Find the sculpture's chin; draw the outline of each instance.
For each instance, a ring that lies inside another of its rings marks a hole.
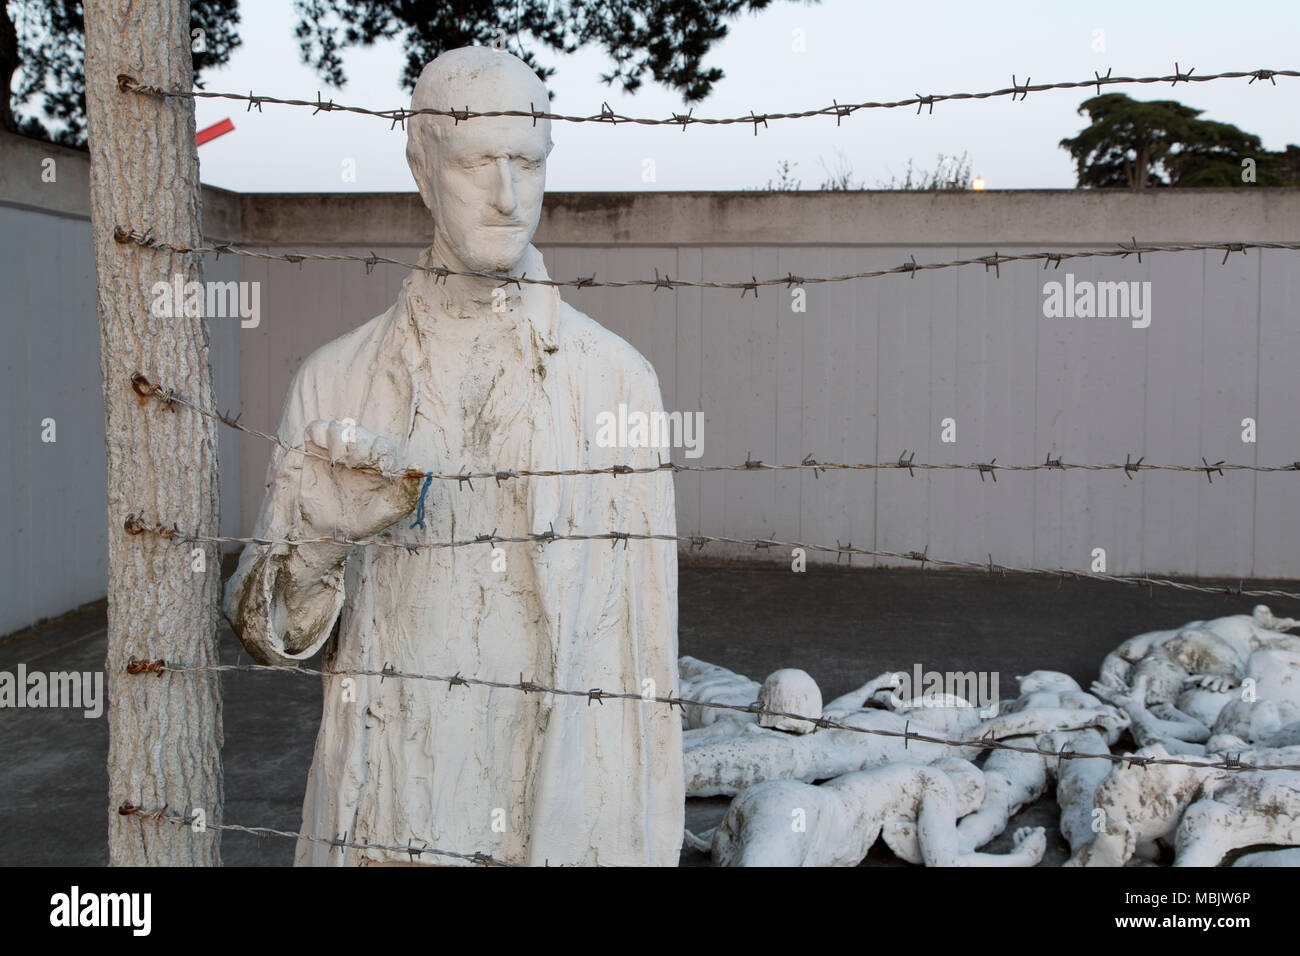
[[[499,273],[503,274],[515,272],[522,257],[504,257],[499,259],[488,261],[477,267],[476,271],[490,273]]]
[[[504,273],[513,271],[521,263],[528,246],[529,236],[521,231],[518,238],[508,243],[485,243],[476,248],[462,251],[459,257],[469,271],[493,273]]]

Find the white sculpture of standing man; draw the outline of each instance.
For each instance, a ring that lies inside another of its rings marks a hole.
[[[255,536],[278,540],[337,535],[419,543],[544,533],[676,533],[672,474],[610,475],[429,483],[420,520],[412,520],[421,482],[381,477],[341,466],[376,465],[384,471],[490,471],[657,466],[656,449],[603,449],[593,439],[599,414],[623,404],[648,412],[663,411],[657,377],[648,362],[627,343],[561,301],[553,286],[503,284],[508,276],[547,277],[541,255],[530,243],[540,218],[551,122],[527,118],[415,116],[409,120],[407,159],[435,224],[435,238],[421,265],[492,274],[492,279],[413,271],[390,310],[308,356],[292,381],[277,433],[287,443],[326,453],[341,465],[276,448]],[[657,702],[609,702],[413,679],[326,677],[323,710],[303,812],[304,833],[353,842],[487,853],[502,861],[527,864],[676,865],[685,822],[680,716]],[[260,663],[299,663],[324,646],[341,614],[339,636],[325,651],[324,670],[393,669],[576,689],[669,693],[677,670],[677,557],[673,541],[536,541],[449,549],[321,544],[249,546],[227,588],[226,607],[246,649]],[[484,47],[445,52],[425,68],[413,92],[413,109],[529,110],[548,106],[544,85],[517,57]],[[405,863],[409,854],[298,842],[297,864]],[[424,854],[420,863],[457,862]]]

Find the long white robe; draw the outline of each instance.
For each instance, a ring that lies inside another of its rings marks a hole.
[[[355,700],[346,700],[341,677],[326,677],[323,714],[303,810],[304,833],[386,845],[423,845],[528,864],[676,865],[685,821],[680,716],[660,703],[605,701],[405,679],[355,678]],[[327,591],[310,607],[286,607],[276,582],[287,553],[285,546],[248,546],[226,591],[226,607],[252,657],[271,664],[306,660],[322,647],[341,614],[339,636],[323,656],[325,670],[384,669],[533,682],[570,689],[666,693],[676,685],[677,551],[673,541],[556,541],[502,545],[507,571],[493,571],[491,545],[437,551],[358,546],[348,554],[340,591]],[[277,434],[287,443],[301,446],[307,422],[346,418],[394,442],[402,465],[432,470],[556,469],[659,464],[657,449],[599,447],[596,416],[621,404],[649,412],[663,409],[657,378],[647,361],[624,341],[562,302],[554,288],[526,285],[517,293],[520,368],[507,369],[478,412],[452,422],[466,411],[429,376],[428,341],[417,318],[437,294],[431,276],[417,270],[389,311],[311,354],[293,378]],[[396,541],[441,541],[487,534],[646,532],[676,533],[672,475],[644,474],[474,481],[472,489],[434,480],[426,496],[425,530],[401,520],[384,534]],[[276,448],[254,537],[289,538],[303,534],[298,499],[303,455]],[[404,852],[340,849],[300,840],[295,862],[313,866],[409,860]],[[310,621],[310,644],[286,649],[285,635]],[[531,276],[545,276],[539,252],[530,247],[522,268]],[[432,460],[458,449],[462,461]],[[423,862],[456,862],[425,855]]]

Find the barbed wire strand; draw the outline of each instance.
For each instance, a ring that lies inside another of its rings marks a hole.
[[[376,264],[393,265],[434,275],[442,281],[451,276],[486,279],[498,282],[500,288],[525,285],[580,288],[645,288],[660,289],[695,288],[740,290],[742,299],[749,291],[757,297],[759,288],[778,286],[790,288],[806,285],[844,282],[893,275],[908,274],[980,264],[1000,278],[1000,264],[1036,260],[1057,269],[1063,260],[1137,256],[1139,263],[1143,254],[1200,251],[1224,251],[1223,265],[1231,253],[1251,249],[1300,250],[1300,242],[1270,241],[1171,243],[1138,243],[1134,236],[1129,244],[1121,242],[1116,249],[1046,251],[992,255],[933,263],[917,263],[913,255],[908,263],[888,268],[825,276],[798,276],[793,274],[746,281],[690,280],[660,276],[656,267],[654,278],[623,280],[597,280],[594,275],[567,280],[454,269],[441,265],[429,266],[370,253],[365,256],[340,253],[277,253],[249,249],[229,242],[212,245],[180,246],[155,238],[150,229],[143,233],[124,225],[117,225],[113,237],[119,244],[131,244],[173,255],[229,255],[299,264],[305,261],[364,263],[368,274]]]
[[[862,110],[916,107],[918,115],[927,107],[931,114],[936,103],[964,100],[982,100],[1007,96],[1023,101],[1030,92],[1094,88],[1099,96],[1103,86],[1194,83],[1250,77],[1247,85],[1266,80],[1276,87],[1276,77],[1300,77],[1300,71],[1263,69],[1194,75],[1194,68],[1183,71],[1177,62],[1173,75],[1137,77],[1112,76],[1110,68],[1104,76],[1095,70],[1093,79],[1033,84],[1028,76],[1023,84],[1012,75],[1012,86],[981,92],[965,92],[916,95],[895,101],[847,103],[791,112],[775,111],[728,117],[696,117],[691,110],[664,118],[634,117],[617,113],[604,102],[598,114],[568,115],[536,109],[531,103],[529,110],[488,110],[423,108],[419,109],[398,108],[377,110],[334,103],[333,99],[323,100],[318,92],[314,101],[262,95],[167,88],[141,82],[124,72],[116,77],[119,90],[153,97],[222,99],[246,102],[248,111],[269,104],[311,108],[314,113],[345,112],[390,120],[390,128],[405,124],[406,119],[420,115],[447,117],[459,122],[482,117],[518,117],[531,119],[534,125],[541,119],[573,123],[622,124],[687,127],[694,125],[752,125],[755,133],[770,121],[811,118],[820,116],[835,117],[837,127],[844,118]]]
[[[896,470],[971,471],[990,476],[995,483],[998,471],[1020,472],[1077,470],[1088,471],[1123,471],[1128,478],[1141,471],[1204,473],[1211,484],[1215,475],[1230,471],[1265,473],[1278,472],[1300,472],[1300,459],[1284,465],[1254,465],[1202,460],[1202,465],[1186,465],[1147,463],[1144,456],[1134,460],[1128,455],[1124,463],[1075,463],[1052,458],[1050,452],[1042,464],[998,464],[995,457],[990,462],[956,463],[927,463],[915,461],[915,451],[909,456],[906,449],[897,460],[869,463],[820,462],[808,454],[800,463],[770,463],[749,458],[743,463],[728,465],[694,465],[663,462],[654,466],[632,466],[621,464],[600,468],[553,469],[504,469],[442,473],[411,468],[398,470],[387,470],[368,465],[351,465],[304,446],[290,444],[277,436],[242,424],[237,416],[203,407],[168,388],[151,382],[142,372],[135,372],[131,378],[132,387],[140,396],[156,398],[165,408],[178,404],[241,432],[267,440],[286,451],[327,462],[334,466],[394,479],[426,479],[472,483],[476,479],[503,481],[512,479],[609,475],[617,476],[675,472],[693,473],[763,471],[812,471],[817,478],[822,471]]]
[[[593,533],[558,533],[551,527],[547,531],[521,535],[501,535],[494,532],[463,539],[429,542],[405,542],[381,537],[359,538],[330,535],[302,538],[271,538],[204,535],[181,530],[176,523],[169,527],[159,523],[150,524],[132,512],[123,523],[126,532],[133,535],[149,533],[171,540],[207,544],[234,544],[293,547],[314,544],[332,544],[350,547],[386,547],[412,552],[514,543],[545,545],[557,541],[611,541],[611,547],[635,541],[651,541],[687,543],[692,551],[713,543],[740,545],[762,550],[777,548],[800,549],[842,557],[873,557],[917,562],[923,568],[927,564],[942,568],[988,572],[990,576],[1011,574],[1091,580],[1145,587],[1156,586],[1191,592],[1229,596],[1272,597],[1300,600],[1300,593],[1275,589],[1247,589],[1243,587],[1200,585],[1163,578],[1068,569],[1027,568],[994,563],[990,554],[988,562],[936,558],[928,555],[928,550],[904,552],[854,547],[850,544],[831,546],[805,542],[712,535],[686,535],[630,532],[615,530]]]
[[[373,677],[431,681],[456,686],[477,686],[556,696],[586,698],[589,704],[612,700],[665,704],[670,708],[692,706],[808,722],[818,729],[844,730],[868,735],[902,739],[964,749],[1005,750],[1065,760],[1078,759],[1104,759],[1119,764],[1138,765],[1163,764],[1232,771],[1259,770],[1300,770],[1300,765],[1259,765],[1244,763],[1237,757],[1225,754],[1217,763],[1167,758],[1071,751],[1066,744],[1058,751],[1045,751],[1039,748],[1007,743],[989,736],[965,739],[955,739],[911,730],[908,722],[903,730],[862,727],[822,715],[815,717],[761,706],[756,702],[746,705],[631,692],[604,691],[599,688],[576,690],[550,687],[530,681],[506,682],[464,676],[458,672],[449,676],[406,672],[388,666],[381,670],[365,669],[322,670],[298,665],[222,664],[212,665],[175,665],[162,660],[131,660],[125,670],[132,675],[183,673],[263,672],[315,677]]]
[[[371,849],[411,855],[413,860],[422,855],[433,855],[466,860],[479,865],[509,867],[516,866],[481,852],[467,853],[439,849],[422,845],[390,845],[350,841],[343,838],[323,838],[299,832],[281,830],[269,827],[252,827],[227,823],[223,824],[205,823],[204,828],[208,830],[239,832],[261,837],[278,836],[328,845],[335,848]],[[166,807],[150,810],[143,809],[127,802],[119,806],[119,815],[172,823],[182,826],[191,826],[193,821],[177,814],[169,814]]]

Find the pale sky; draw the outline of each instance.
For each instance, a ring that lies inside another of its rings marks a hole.
[[[733,21],[730,34],[705,61],[727,73],[694,114],[716,116],[813,108],[839,102],[900,99],[918,94],[998,89],[1029,76],[1034,83],[1083,79],[1112,67],[1116,76],[1167,75],[1176,63],[1199,72],[1300,68],[1300,1],[1231,4],[1198,0],[973,3],[931,0],[898,3],[828,0],[816,6],[781,1],[767,11]],[[557,123],[547,177],[550,190],[724,190],[762,187],[788,159],[805,188],[816,188],[841,158],[870,189],[903,172],[910,157],[919,168],[934,169],[940,153],[969,155],[973,172],[991,188],[1069,188],[1075,185],[1072,161],[1057,144],[1086,125],[1076,111],[1088,90],[1037,92],[1021,103],[1005,99],[937,104],[932,115],[909,109],[859,111],[837,128],[833,117],[772,122],[755,136],[750,127],[618,127]],[[236,130],[199,148],[203,182],[240,191],[408,191],[415,187],[404,160],[405,133],[376,118],[267,105],[261,115],[231,101],[197,100],[199,129],[230,117]],[[402,60],[399,41],[345,53],[346,87],[331,92],[298,57],[291,0],[242,0],[242,46],[227,67],[204,74],[208,89],[313,99],[318,89],[336,101],[382,109],[410,104],[398,81]],[[1241,79],[1191,85],[1109,87],[1139,99],[1175,99],[1260,136],[1271,151],[1300,140],[1300,78],[1278,78],[1276,86]],[[649,80],[636,95],[626,96],[598,81],[610,66],[603,52],[591,47],[569,57],[540,54],[558,73],[550,79],[554,112],[597,113],[603,100],[628,115],[663,117],[685,109],[679,97]],[[344,160],[355,161],[356,183],[343,179]],[[806,51],[794,51],[796,31],[803,31]],[[647,159],[653,163],[654,182],[644,181]]]

